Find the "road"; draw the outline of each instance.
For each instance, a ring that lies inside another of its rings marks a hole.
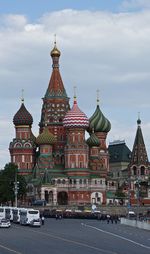
[[[81,254],[99,254],[97,253],[106,254],[150,254],[150,231],[143,230],[118,224],[109,224],[95,220],[86,220],[64,219],[60,220],[50,219],[45,219],[45,225],[40,228],[32,228],[27,226],[23,226],[12,224],[11,228],[7,229],[0,229],[0,254],[45,254],[49,253],[54,254]]]

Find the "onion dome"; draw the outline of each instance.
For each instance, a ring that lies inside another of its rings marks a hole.
[[[96,135],[94,134],[96,133],[92,133],[90,137],[88,138],[86,142],[90,147],[99,146],[100,145],[100,141]]]
[[[33,119],[30,113],[29,113],[24,105],[24,103],[22,103],[20,108],[15,115],[13,119],[13,122],[15,126],[24,125],[29,125],[31,126],[33,122]]]
[[[87,117],[79,108],[77,104],[76,97],[74,97],[74,103],[72,109],[68,111],[63,120],[64,127],[68,128],[75,127],[86,128],[84,129],[88,128],[89,124],[89,121]]]
[[[31,141],[32,139],[35,143],[36,142],[36,138],[32,132],[31,133]]]
[[[61,53],[58,49],[56,45],[56,40],[54,43],[54,48],[52,50],[50,55],[52,56],[50,57],[60,57]]]
[[[108,119],[104,116],[99,107],[99,105],[97,105],[97,107],[94,113],[90,119],[89,120],[89,128],[88,130],[91,134],[92,130],[93,128],[95,132],[104,132],[106,133],[110,131],[111,127],[111,125]]]
[[[36,139],[36,143],[39,145],[49,144],[52,145],[56,142],[56,140],[53,134],[49,132],[49,131],[46,127],[43,132],[40,134],[39,135]]]
[[[140,114],[140,112],[138,116],[137,125],[140,126],[141,124]]]

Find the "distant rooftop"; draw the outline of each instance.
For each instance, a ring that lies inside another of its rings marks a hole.
[[[114,145],[121,144],[125,144],[125,140],[115,140],[111,142],[109,142],[109,145]]]
[[[131,159],[131,152],[130,150],[125,143],[125,140],[116,140],[114,141],[109,143],[108,152],[109,150],[110,159],[110,163],[121,162],[129,162]]]

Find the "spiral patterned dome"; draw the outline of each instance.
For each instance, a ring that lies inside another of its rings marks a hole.
[[[77,104],[76,99],[74,99],[74,103],[72,108],[71,110],[67,112],[66,116],[65,116],[63,121],[64,127],[68,128],[73,127],[77,127],[86,128],[84,129],[88,128],[89,124],[89,121],[87,117],[79,108]]]
[[[100,144],[100,142],[98,138],[95,134],[96,133],[92,133],[90,137],[87,139],[86,143],[91,147],[95,146],[99,146]]]
[[[33,122],[33,119],[31,114],[29,113],[24,105],[24,103],[22,103],[20,108],[15,115],[13,119],[13,122],[15,126],[22,125],[29,125],[31,126]]]
[[[56,141],[56,140],[53,134],[49,132],[50,131],[46,128],[47,129],[43,129],[45,130],[40,134],[39,135],[36,139],[36,142],[38,145],[47,144],[53,145]]]
[[[97,105],[97,107],[94,113],[90,119],[89,120],[89,128],[88,130],[91,134],[92,130],[93,128],[95,132],[103,132],[107,133],[109,132],[111,128],[111,124],[108,119],[104,116],[99,107],[99,105]]]

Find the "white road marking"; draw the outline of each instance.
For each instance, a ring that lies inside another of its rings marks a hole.
[[[85,243],[80,242],[72,240],[62,237],[60,237],[51,233],[47,233],[42,231],[38,231],[31,229],[28,228],[28,230],[29,230],[37,234],[45,235],[46,236],[56,239],[66,242],[71,243],[84,247],[89,248],[95,250],[104,254],[117,254],[116,252],[108,250],[103,249],[89,245]],[[23,254],[18,252],[19,253],[17,253],[16,251],[16,254]],[[17,226],[15,226],[15,228],[20,228]]]
[[[16,254],[22,254],[22,253],[14,250],[5,246],[0,244],[0,248],[4,249]]]
[[[132,243],[141,247],[148,249],[150,249],[150,247],[143,244],[141,244],[125,237],[123,237],[119,235],[112,233],[108,231],[103,230],[93,226],[87,224],[81,223],[83,226],[89,227],[98,231],[111,235],[117,237],[121,239]]]

